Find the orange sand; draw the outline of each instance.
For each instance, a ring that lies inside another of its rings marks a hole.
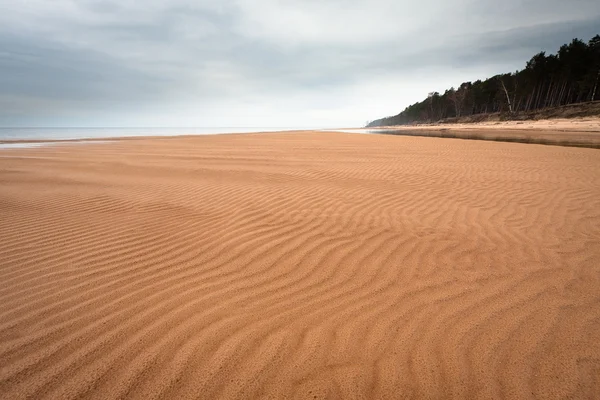
[[[0,398],[5,399],[84,399],[384,398],[598,398],[600,391],[600,150],[509,143],[397,136],[304,132],[129,140],[110,143],[0,151]]]

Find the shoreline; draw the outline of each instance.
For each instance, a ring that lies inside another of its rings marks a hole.
[[[573,147],[600,148],[600,118],[583,118],[581,119],[556,119],[533,121],[515,121],[493,122],[463,123],[431,124],[422,124],[365,128],[360,130],[370,133],[388,134],[392,135],[447,138],[458,139],[521,143]]]
[[[290,128],[270,128],[266,127],[248,128],[143,128],[115,128],[110,127],[106,128],[0,128],[0,144],[23,143],[43,143],[62,142],[112,140],[149,139],[157,139],[179,137],[187,137],[204,136],[267,133],[314,131],[316,129]],[[89,131],[99,132],[103,131],[108,134],[101,136],[86,136],[85,133],[79,136],[75,135],[64,137],[40,136],[6,137],[2,137],[2,131],[14,130],[17,131],[26,131],[30,130],[43,131],[65,132],[78,130],[82,132]]]
[[[161,140],[184,139],[190,138],[191,139],[209,136],[218,136],[227,135],[227,136],[260,134],[279,133],[283,134],[288,133],[298,133],[316,131],[320,130],[285,130],[281,131],[263,131],[241,132],[226,132],[199,134],[195,133],[189,134],[157,135],[123,136],[115,136],[97,137],[91,138],[87,137],[81,138],[57,139],[0,139],[0,149],[2,145],[26,145],[30,144],[29,148],[37,147],[56,145],[78,143],[76,144],[110,142],[140,140]],[[28,148],[25,146],[16,148]]]
[[[50,138],[20,138],[0,139],[0,148],[25,148],[28,143],[33,147],[57,144],[88,143],[113,141],[136,140],[168,140],[180,138],[192,138],[208,136],[262,134],[275,133],[329,132],[389,134],[403,136],[413,136],[481,140],[581,147],[600,148],[600,118],[582,118],[580,119],[556,119],[532,121],[516,121],[436,124],[423,124],[361,128],[309,129],[294,129],[277,131],[263,130],[242,132],[188,133],[181,133],[157,135],[119,135],[111,136],[56,139]],[[126,129],[139,129],[137,128],[122,128]],[[105,128],[112,130],[116,128]],[[21,147],[16,145],[25,145]]]
[[[595,132],[600,133],[600,117],[588,117],[584,118],[574,118],[568,119],[564,118],[558,119],[551,119],[520,121],[494,121],[480,122],[458,123],[440,123],[405,125],[373,127],[364,129],[398,129],[402,130],[406,129],[417,130],[439,129],[456,130],[473,130],[477,129],[484,130],[507,130],[530,131],[575,132]]]

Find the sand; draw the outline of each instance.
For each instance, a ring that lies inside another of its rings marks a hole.
[[[331,398],[347,399],[450,398],[598,398],[600,391],[600,150],[484,141],[321,132],[302,132],[128,140],[109,143],[0,151],[0,398],[5,399],[130,399]]]

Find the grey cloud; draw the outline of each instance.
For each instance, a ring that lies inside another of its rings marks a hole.
[[[417,3],[387,0],[343,2],[339,0],[301,2],[257,1],[243,0],[212,2],[149,0],[142,5],[132,0],[67,2],[59,0],[52,7],[42,0],[33,0],[29,9],[18,9],[6,2],[9,13],[0,16],[0,104],[6,112],[0,111],[0,122],[26,124],[29,120],[60,111],[68,122],[69,109],[75,115],[85,115],[85,110],[102,109],[106,116],[137,112],[145,107],[156,109],[162,105],[187,110],[205,109],[214,103],[231,112],[218,116],[222,125],[231,125],[230,113],[248,103],[264,108],[297,98],[303,108],[295,110],[299,121],[319,113],[317,107],[335,112],[336,104],[348,104],[348,92],[359,98],[377,92],[378,97],[398,104],[398,108],[418,100],[390,91],[394,81],[401,83],[427,68],[459,80],[459,72],[472,69],[491,74],[522,67],[529,57],[541,50],[553,51],[573,37],[590,38],[600,24],[600,7],[588,0],[578,0],[565,7],[564,2],[535,0],[519,1],[423,0]],[[355,100],[357,108],[347,120],[364,122],[368,117],[361,115],[360,100]],[[425,94],[438,78],[423,76],[422,90]],[[348,109],[337,110],[341,122]],[[195,111],[189,111],[189,119],[194,121]],[[273,113],[282,111],[274,106]]]
[[[157,90],[157,87],[169,81],[166,77],[151,76],[141,73],[111,59],[101,53],[91,50],[73,50],[59,45],[46,43],[36,39],[2,35],[0,39],[1,54],[0,59],[0,67],[3,72],[0,76],[0,83],[4,94],[38,95],[42,97],[63,97],[74,100],[86,100],[92,95],[107,98],[114,96],[121,98],[130,96],[134,98]]]
[[[480,58],[482,54],[486,55],[491,62],[510,57],[516,60],[522,60],[523,67],[526,61],[537,52],[542,51],[553,53],[557,51],[559,47],[574,38],[586,40],[599,33],[600,14],[589,19],[576,21],[569,21],[537,25],[504,31],[491,32],[484,36],[470,56],[472,60]]]

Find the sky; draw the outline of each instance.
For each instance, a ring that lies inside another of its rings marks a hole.
[[[284,0],[19,0],[0,0],[0,126],[122,127],[362,127],[367,121],[399,113],[407,106],[426,97],[427,93],[523,68],[527,60],[540,50],[552,53],[575,37],[587,40],[600,32],[600,1],[596,0]]]

